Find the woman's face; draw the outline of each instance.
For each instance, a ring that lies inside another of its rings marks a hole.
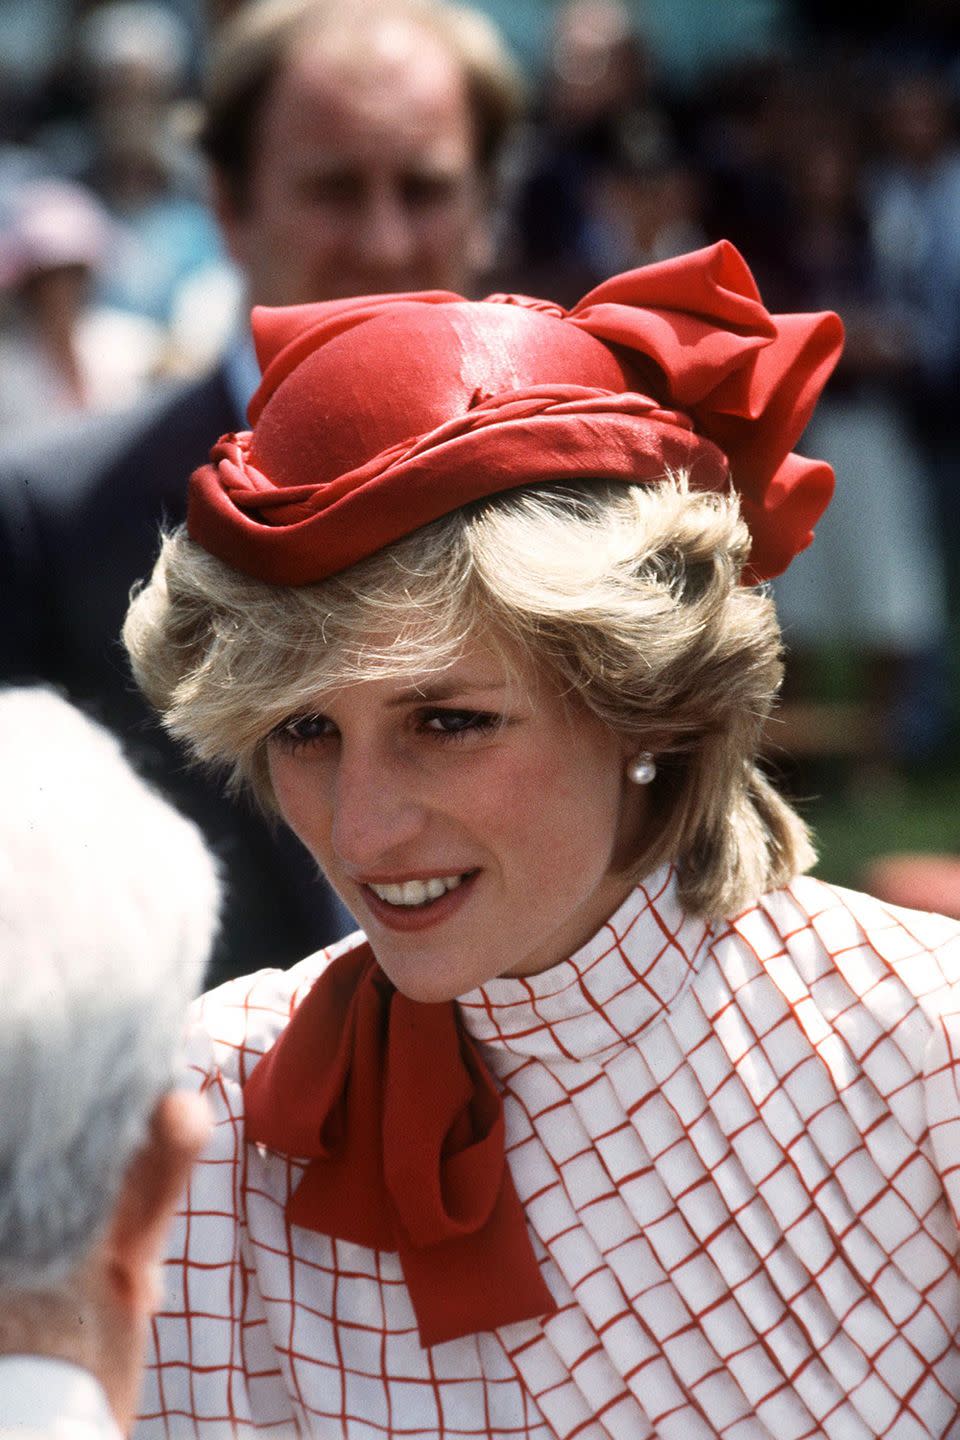
[[[364,681],[327,694],[316,710],[290,718],[268,741],[269,772],[280,809],[365,931],[382,968],[400,991],[414,999],[433,1002],[450,999],[500,974],[535,974],[567,956],[594,933],[631,888],[622,870],[637,845],[644,818],[645,792],[625,779],[626,748],[620,739],[582,706],[563,701],[545,678],[526,665],[511,665],[478,641],[442,674]]]

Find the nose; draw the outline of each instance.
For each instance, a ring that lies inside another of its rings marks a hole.
[[[421,835],[426,821],[427,807],[417,793],[416,778],[400,759],[372,753],[349,753],[344,745],[335,777],[332,801],[331,844],[341,862],[357,873],[373,872],[403,861],[405,849]]]
[[[388,272],[402,269],[410,263],[415,251],[415,242],[413,220],[403,196],[396,185],[385,182],[372,188],[369,194],[357,241],[361,256],[369,269]]]

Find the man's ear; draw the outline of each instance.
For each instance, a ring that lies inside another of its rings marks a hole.
[[[210,203],[230,256],[241,269],[245,269],[249,260],[246,244],[246,233],[238,198],[226,177],[215,170],[211,170],[209,181],[209,195]]]
[[[104,1242],[108,1281],[115,1301],[134,1316],[152,1315],[160,1299],[158,1273],[168,1230],[192,1168],[210,1133],[210,1109],[204,1097],[179,1089],[161,1097],[152,1115],[147,1139],[126,1171],[116,1209]]]

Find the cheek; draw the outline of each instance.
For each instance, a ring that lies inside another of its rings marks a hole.
[[[439,223],[433,224],[431,237],[435,250],[440,253],[448,265],[454,258],[458,265],[479,260],[488,252],[489,248],[485,243],[482,229],[470,211],[461,206],[451,210]]]
[[[531,848],[531,866],[554,876],[554,883],[571,885],[574,889],[597,882],[612,865],[620,822],[623,790],[619,761],[616,753],[589,754],[589,763],[583,763],[585,747],[568,751],[572,763],[564,764],[562,755],[553,765],[543,764],[530,776],[528,788],[521,802]]]
[[[546,754],[499,767],[495,782],[479,785],[467,804],[470,822],[509,868],[518,875],[550,877],[551,887],[566,871],[582,869],[582,847],[585,839],[595,848],[611,837],[615,821],[617,784],[616,777],[592,777],[593,785],[588,785],[580,766],[567,770]]]
[[[511,831],[536,828],[544,808],[551,800],[554,777],[551,766],[546,759],[524,757],[519,759],[510,757],[499,766],[494,777],[481,776],[475,795],[476,814],[482,815],[490,828]]]
[[[265,177],[257,193],[256,216],[256,237],[262,247],[272,247],[273,264],[291,267],[302,262],[305,255],[320,246],[325,232],[322,214],[318,218],[316,205],[301,193],[295,178],[282,172]]]
[[[318,777],[298,757],[271,752],[268,756],[268,773],[276,802],[284,822],[313,850],[323,827],[322,819],[324,811]]]

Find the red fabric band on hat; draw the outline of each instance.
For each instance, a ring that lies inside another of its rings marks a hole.
[[[246,1140],[311,1162],[286,1205],[289,1222],[368,1247],[398,1252],[422,1342],[429,1345],[554,1312],[555,1304],[542,1278],[505,1157],[502,1101],[475,1043],[460,1027],[455,1003],[421,1005],[394,991],[366,945],[333,961],[317,981],[272,1049],[263,1056],[244,1086]]]
[[[306,576],[317,579],[317,552],[321,545],[325,575],[347,568],[364,554],[372,553],[462,504],[527,483],[576,474],[629,481],[662,477],[667,469],[689,468],[693,484],[706,489],[722,488],[727,481],[727,462],[720,449],[694,434],[686,418],[662,410],[649,398],[632,394],[611,396],[582,389],[583,399],[570,399],[574,387],[552,392],[542,387],[488,401],[427,436],[383,451],[365,465],[327,483],[275,488],[250,460],[251,434],[225,437],[212,451],[214,463],[195,477],[195,491],[203,492],[206,509],[202,535],[191,523],[191,534],[220,555],[228,545],[231,565],[274,584],[299,584]],[[518,481],[518,454],[524,459],[523,481]]]
[[[300,584],[321,580],[469,501],[530,483],[577,478],[652,482],[683,466],[697,489],[737,488],[753,540],[750,579],[777,575],[808,542],[834,487],[830,466],[792,454],[842,346],[842,325],[834,314],[773,316],[764,307],[746,263],[730,243],[721,242],[704,250],[617,276],[598,287],[569,312],[545,302],[505,295],[474,303],[442,292],[365,298],[254,312],[254,335],[265,376],[249,407],[253,431],[224,438],[191,481],[187,524],[192,537],[227,563],[274,584]]]

